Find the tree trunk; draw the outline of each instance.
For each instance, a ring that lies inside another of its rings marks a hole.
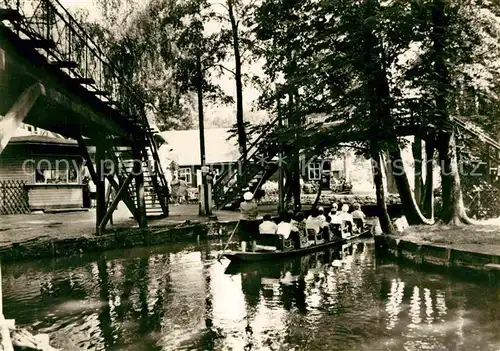
[[[433,224],[433,221],[425,218],[421,212],[411,190],[401,154],[401,151],[398,145],[395,145],[389,153],[390,159],[393,166],[393,174],[400,198],[405,216],[410,225],[419,224]]]
[[[371,154],[372,160],[372,164],[373,176],[375,187],[376,192],[377,210],[377,216],[378,216],[382,232],[386,234],[390,234],[394,233],[394,227],[389,216],[385,198],[384,185],[383,186],[384,180],[382,169],[381,166],[382,159],[379,151],[372,147]]]
[[[294,211],[299,211],[301,208],[301,197],[300,174],[300,162],[298,153],[296,153],[296,154],[292,156],[292,179],[293,177],[292,186],[293,199],[294,207]]]
[[[320,185],[318,188],[318,191],[314,202],[311,208],[314,209],[312,208],[316,208],[318,207],[322,192],[322,188]]]
[[[441,130],[438,134],[436,143],[439,156],[441,170],[442,202],[443,211],[441,216],[444,222],[456,225],[464,223],[472,223],[466,214],[460,183],[460,174],[459,174],[455,139],[453,128],[453,121],[449,114],[447,102],[448,94],[450,87],[449,76],[445,58],[447,54],[445,50],[447,21],[445,17],[445,5],[444,0],[434,0],[432,11],[432,24],[433,28],[432,33],[434,68],[436,79],[435,100],[436,110],[435,114],[438,118],[439,126]]]
[[[393,194],[398,192],[398,188],[396,182],[396,180],[394,174],[394,169],[393,164],[391,160],[391,156],[387,153],[387,160],[384,154],[382,157],[386,178],[387,190],[388,195],[389,194],[393,193]]]
[[[422,212],[427,218],[434,219],[434,189],[433,172],[434,154],[435,148],[434,141],[434,137],[430,137],[425,141],[425,145],[426,163],[425,165],[426,169],[426,176],[424,192],[422,199]]]
[[[244,122],[243,101],[243,91],[242,74],[241,70],[242,66],[239,44],[238,22],[236,20],[234,15],[233,0],[227,0],[228,9],[233,38],[233,46],[235,65],[236,100],[236,111],[237,127],[239,148],[242,156],[246,159],[247,151],[247,139]]]
[[[416,135],[414,138],[414,142],[412,145],[412,152],[414,160],[414,196],[418,204],[421,204],[422,200],[423,192],[422,166],[422,139]]]
[[[441,218],[444,222],[454,225],[467,224],[473,223],[466,214],[461,187],[459,167],[458,167],[456,147],[454,133],[441,132],[438,138],[438,150],[441,169],[442,199],[443,206]]]

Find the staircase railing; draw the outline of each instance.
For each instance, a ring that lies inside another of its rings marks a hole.
[[[245,158],[245,155],[241,155],[236,162],[240,168],[248,163],[249,160],[256,155],[256,154],[261,148],[260,142],[273,131],[272,127],[277,123],[278,119],[277,118],[266,124],[267,128],[247,147],[247,153]],[[231,170],[227,170],[219,175],[218,179],[214,185],[220,184],[224,185],[226,184],[221,183],[225,177]]]
[[[214,184],[214,194],[216,197],[216,199],[220,198],[224,191],[224,188],[234,177],[241,176],[240,171],[243,170],[252,163],[252,159],[258,156],[258,152],[263,150],[267,145],[263,145],[262,141],[267,137],[274,131],[273,127],[277,124],[279,118],[277,118],[266,124],[263,132],[248,146],[247,151],[246,158],[244,154],[240,156],[237,161],[237,171],[233,173],[233,169],[229,169],[225,171],[219,175],[217,180]]]
[[[95,42],[83,27],[58,0],[0,0],[0,8],[13,10],[19,14],[19,18],[11,21],[13,28],[21,39],[37,40],[40,48],[44,50],[48,63],[59,68],[70,78],[83,85],[88,92],[94,95],[97,100],[136,124],[139,128],[147,130],[150,126],[139,116],[144,108],[145,104],[142,98],[138,96],[132,85],[111,61],[100,45]]]
[[[113,110],[142,131],[155,161],[154,169],[162,189],[167,189],[166,179],[161,168],[156,144],[150,131],[150,126],[145,114],[145,102],[138,96],[131,83],[124,77],[102,49],[102,45],[96,44],[83,27],[66,9],[58,0],[0,0],[0,9],[12,10],[10,17],[4,13],[4,19],[10,20],[11,26],[20,38],[35,41],[38,47],[44,51],[48,64],[58,68],[82,88],[86,90],[102,103],[104,108]],[[6,26],[2,21],[1,25]]]
[[[465,130],[469,133],[474,135],[482,140],[488,144],[492,146],[498,150],[500,150],[500,143],[499,143],[490,137],[477,126],[471,122],[465,122],[460,119],[461,118],[455,117],[454,118],[454,122],[460,127]]]

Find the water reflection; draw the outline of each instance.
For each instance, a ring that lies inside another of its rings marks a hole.
[[[375,259],[372,245],[361,242],[285,261],[237,265],[220,264],[212,258],[216,256],[208,242],[198,245],[134,250],[3,266],[4,314],[19,324],[34,325],[37,331],[51,334],[56,346],[69,350],[337,350],[383,349],[387,350],[456,349],[498,350],[500,345],[499,327],[500,289],[485,285],[475,285],[382,262]]]

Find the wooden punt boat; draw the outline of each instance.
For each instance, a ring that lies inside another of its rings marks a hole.
[[[298,256],[322,250],[329,247],[337,245],[341,245],[353,240],[371,237],[371,230],[367,229],[361,233],[357,234],[345,239],[340,239],[338,238],[331,241],[320,243],[322,244],[312,245],[304,248],[279,251],[261,251],[251,252],[229,251],[220,255],[227,258],[232,262],[250,262],[281,259],[293,256]]]

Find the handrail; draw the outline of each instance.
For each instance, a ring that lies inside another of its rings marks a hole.
[[[470,122],[465,122],[461,120],[457,117],[453,117],[455,123],[470,133],[485,140],[486,142],[487,143],[499,150],[500,150],[500,143],[497,142],[485,133],[481,131],[468,127],[467,124],[469,124],[477,128],[478,128],[474,123]]]
[[[274,126],[279,119],[279,116],[267,124],[267,129],[262,133],[248,146],[246,155],[241,155],[236,162],[237,164],[242,166],[246,164],[249,158],[253,157],[260,148],[257,147],[253,152],[249,153],[248,150],[250,150],[260,142],[263,137],[268,135],[272,131],[271,127]],[[230,170],[226,170],[226,171],[222,173],[214,184],[214,188],[218,186],[223,186],[227,184],[232,177],[226,177]]]
[[[22,38],[47,40],[56,45],[44,48],[47,55],[46,59],[61,63],[61,62],[76,63],[73,67],[69,66],[65,67],[67,76],[71,78],[91,78],[92,80],[87,87],[81,87],[93,95],[96,91],[109,93],[94,95],[102,103],[113,101],[121,102],[122,106],[117,108],[111,105],[105,107],[112,109],[132,123],[145,135],[145,141],[149,144],[155,164],[155,170],[162,186],[167,187],[163,172],[159,166],[160,162],[156,144],[151,135],[149,122],[145,113],[146,102],[139,96],[131,83],[121,73],[117,66],[113,64],[108,56],[74,17],[58,0],[35,0],[28,2],[16,0],[4,0],[0,2],[0,7],[16,10],[20,16],[19,20],[11,21],[12,28],[17,31],[17,35]],[[31,5],[30,9],[25,5]]]
[[[18,24],[17,28],[36,37],[52,40],[53,28],[60,37],[54,50],[46,50],[58,60],[65,59],[71,60],[75,50],[74,43],[80,44],[79,49],[88,52],[83,52],[85,62],[77,62],[79,67],[68,69],[71,73],[83,78],[88,78],[79,73],[90,74],[95,82],[96,90],[108,91],[111,87],[111,97],[117,100],[128,100],[138,107],[146,105],[144,101],[138,96],[127,79],[121,75],[115,65],[111,63],[109,58],[65,7],[57,0],[38,0],[31,15],[24,15],[21,21],[24,25]],[[16,9],[18,13],[24,12],[20,0],[13,5],[4,0],[4,6]],[[143,128],[148,128],[149,124],[143,113],[134,114]],[[38,17],[58,19],[45,23],[36,23],[32,20]],[[60,21],[64,26],[60,32],[56,21]],[[67,36],[62,43],[58,42],[66,35]],[[109,106],[118,113],[119,109]],[[43,28],[37,28],[33,25],[43,26]],[[126,112],[133,117],[130,110]],[[104,98],[109,101],[113,99]]]

